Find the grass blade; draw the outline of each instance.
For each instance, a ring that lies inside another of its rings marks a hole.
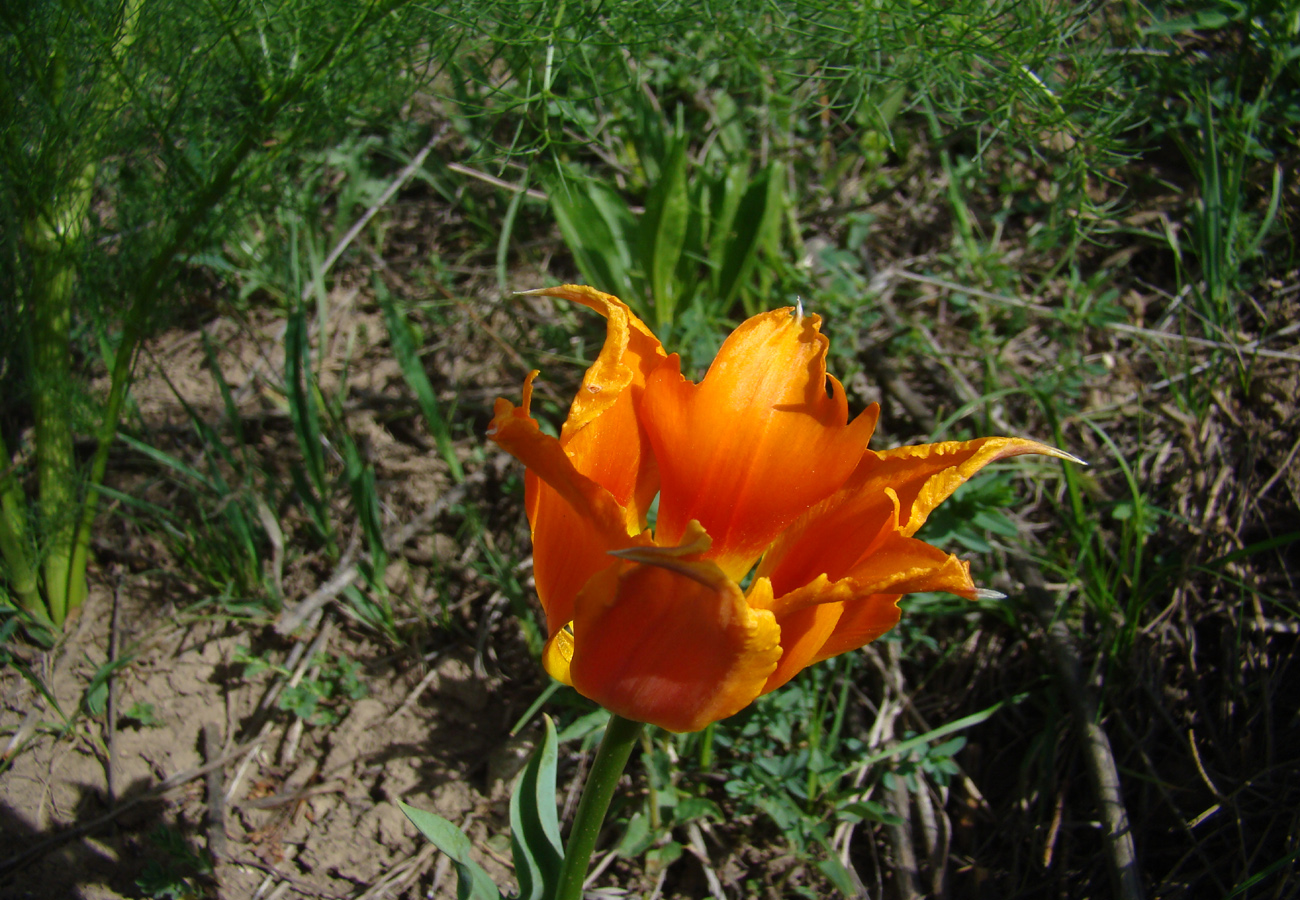
[[[441,456],[446,463],[453,479],[458,484],[464,481],[463,469],[456,455],[450,428],[442,413],[427,374],[424,369],[408,325],[397,307],[394,299],[382,281],[375,280],[375,289],[388,329],[391,346],[407,384],[412,390]]]

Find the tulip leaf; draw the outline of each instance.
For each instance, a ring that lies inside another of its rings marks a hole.
[[[554,725],[548,716],[543,716],[545,731],[542,742],[520,775],[511,798],[510,809],[513,854],[519,889],[519,900],[544,900],[555,895],[560,879],[563,855],[557,812],[555,789],[558,744]]]
[[[774,162],[764,169],[749,185],[740,201],[734,217],[730,240],[726,241],[722,256],[722,264],[717,277],[717,297],[720,309],[729,312],[756,266],[760,249],[776,228],[781,210],[784,170],[782,164]]]
[[[713,186],[713,204],[716,210],[709,238],[710,242],[709,262],[713,278],[713,295],[720,301],[721,274],[726,264],[728,251],[735,243],[736,215],[749,183],[747,162],[737,162],[729,165]],[[720,310],[724,316],[728,310]]]
[[[625,203],[607,187],[594,182],[583,182],[573,177],[557,178],[547,180],[546,186],[551,208],[566,244],[570,249],[585,280],[593,286],[625,299],[635,309],[642,292],[633,276],[632,239],[636,225]]]
[[[651,300],[660,333],[663,337],[673,323],[678,297],[678,282],[675,276],[685,243],[690,217],[690,201],[686,174],[687,164],[687,140],[679,133],[671,141],[657,181],[650,190],[640,225],[642,261],[649,283]]]
[[[441,816],[414,808],[399,801],[398,805],[411,822],[418,828],[425,837],[450,858],[457,870],[458,878],[457,900],[501,900],[502,895],[483,868],[472,859],[470,839],[456,826]]]

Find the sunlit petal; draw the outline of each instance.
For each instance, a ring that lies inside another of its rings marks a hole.
[[[875,552],[880,543],[896,532],[910,537],[923,525],[932,510],[987,464],[1016,455],[1034,453],[1074,460],[1072,456],[1037,442],[1013,438],[987,438],[974,441],[907,446],[885,452],[867,451],[852,475],[835,494],[808,511],[778,538],[760,565],[759,574],[772,577],[778,595],[826,573],[833,581],[845,576],[859,561]]]
[[[680,571],[684,561],[677,558],[673,569],[628,561],[596,573],[577,599],[573,624],[572,683],[579,692],[621,716],[654,723],[674,732],[694,731],[741,710],[758,696],[781,656],[780,632],[770,611],[751,609],[737,586],[713,562],[693,562],[690,574]]]
[[[598,357],[587,370],[561,430],[560,441],[579,471],[608,489],[620,503],[641,520],[659,488],[657,471],[644,428],[636,414],[648,375],[664,362],[667,354],[649,329],[620,299],[586,286],[564,285],[525,293],[569,300],[595,310],[607,319],[606,339]]]
[[[526,506],[531,526],[534,548],[534,575],[540,600],[547,615],[548,634],[552,636],[572,618],[573,598],[594,573],[612,564],[607,552],[637,543],[640,526],[608,490],[576,469],[573,461],[557,439],[541,432],[537,422],[529,416],[532,382],[535,372],[526,380],[522,407],[515,407],[508,400],[498,399],[489,436],[528,467],[526,478]]]
[[[826,338],[819,333],[820,318],[784,308],[746,320],[726,341],[699,386],[681,376],[675,355],[650,376],[640,411],[658,462],[661,488],[657,535],[661,542],[676,542],[691,519],[699,520],[714,540],[711,556],[731,577],[740,578],[767,546],[795,518],[835,490],[848,478],[861,458],[876,421],[874,407],[849,424],[843,387],[825,372]]]
[[[1039,454],[1077,462],[1081,462],[1071,455],[1045,444],[1021,438],[991,437],[965,442],[949,442],[901,447],[891,450],[870,453],[862,460],[860,490],[868,494],[890,486],[897,494],[901,505],[900,524],[905,535],[912,535],[923,525],[930,512],[962,484],[990,463],[1024,454]],[[854,482],[860,482],[856,472]]]

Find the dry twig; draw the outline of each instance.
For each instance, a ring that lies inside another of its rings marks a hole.
[[[1020,577],[1042,623],[1044,636],[1057,667],[1057,674],[1077,725],[1083,736],[1086,766],[1105,831],[1107,855],[1116,897],[1122,900],[1143,900],[1144,895],[1130,823],[1122,795],[1117,766],[1108,736],[1099,723],[1096,703],[1084,683],[1081,663],[1064,623],[1054,618],[1055,599],[1046,587],[1041,573],[1022,561],[1018,566]]]

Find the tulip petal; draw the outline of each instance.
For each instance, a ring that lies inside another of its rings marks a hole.
[[[930,513],[962,484],[990,463],[1023,454],[1040,454],[1076,462],[1082,462],[1066,452],[1032,440],[1003,437],[990,437],[966,442],[946,442],[924,445],[907,446],[872,454],[875,460],[864,457],[861,467],[864,471],[863,490],[870,492],[876,486],[894,488],[900,500],[902,532],[910,537],[922,526]]]
[[[650,541],[638,534],[640,525],[606,488],[577,470],[575,463],[557,439],[541,432],[537,422],[528,415],[535,372],[526,379],[522,407],[514,407],[508,400],[498,399],[488,433],[497,444],[526,464],[526,509],[530,521],[534,548],[534,574],[538,594],[546,614],[550,638],[573,618],[573,598],[594,573],[611,565],[607,552]]]
[[[844,610],[844,603],[854,597],[853,584],[847,581],[832,583],[823,576],[777,601],[772,600],[770,582],[764,578],[755,579],[754,588],[763,587],[763,592],[751,591],[750,604],[773,611],[781,634],[782,655],[777,667],[765,683],[762,693],[767,693],[786,683],[809,665],[833,632]]]
[[[896,626],[902,615],[897,605],[900,594],[872,594],[861,597],[846,605],[836,625],[835,630],[809,664],[813,664],[862,647],[878,638]]]
[[[778,596],[825,574],[833,581],[846,576],[860,560],[876,552],[880,542],[895,532],[910,537],[923,525],[930,512],[984,466],[998,460],[1031,452],[1073,460],[1072,456],[1038,442],[1013,438],[987,438],[968,442],[952,442],[903,447],[883,452],[867,451],[851,476],[836,494],[811,509],[779,537],[760,565],[758,574],[771,577]]]
[[[835,492],[852,473],[864,453],[878,414],[875,406],[849,423],[843,385],[829,377],[832,393],[828,397],[825,358],[828,340],[819,333],[820,318],[783,309],[759,315],[743,323],[725,342],[699,386],[682,377],[676,355],[650,375],[640,410],[658,463],[661,485],[656,533],[660,542],[676,542],[692,519],[700,521],[713,539],[712,557],[731,578],[740,578],[774,538],[809,507]]]
[[[569,673],[575,689],[616,714],[678,732],[694,731],[739,711],[757,697],[781,656],[780,632],[770,611],[751,609],[737,586],[714,563],[673,558],[674,569],[627,561],[594,574],[574,604],[573,642]],[[693,567],[688,576],[680,570],[684,564]]]
[[[608,489],[623,507],[633,510],[641,521],[659,487],[657,472],[644,429],[635,416],[649,374],[666,360],[665,351],[648,327],[618,298],[586,286],[566,285],[525,292],[526,295],[543,295],[579,303],[603,315],[607,321],[606,339],[599,355],[586,372],[561,431],[560,443],[574,460],[577,469]]]
[[[544,648],[542,661],[545,669],[552,677],[564,684],[571,687],[573,683],[570,670],[573,654],[573,638],[571,630],[562,627],[549,638]]]
[[[782,660],[764,687],[764,694],[781,686],[808,665],[865,645],[896,625],[900,615],[895,602],[901,595],[921,591],[945,591],[969,597],[975,596],[968,564],[918,539],[894,533],[886,536],[873,551],[851,569],[848,576],[833,582],[824,575],[762,605],[772,611],[781,630]],[[768,579],[758,578],[756,584]]]
[[[905,594],[926,591],[945,591],[973,599],[975,590],[969,574],[969,564],[922,541],[896,534],[885,541],[882,547],[859,564],[844,581],[852,586],[854,597],[843,603],[844,610],[830,635],[809,662],[810,664],[859,648],[876,639],[896,625],[900,617],[896,602]]]
[[[579,303],[601,314],[607,321],[606,339],[600,354],[584,375],[582,386],[572,404],[562,437],[585,426],[607,409],[617,394],[630,386],[643,388],[648,374],[666,359],[666,353],[652,331],[619,298],[587,286],[568,284],[522,292],[526,296],[547,296]]]

